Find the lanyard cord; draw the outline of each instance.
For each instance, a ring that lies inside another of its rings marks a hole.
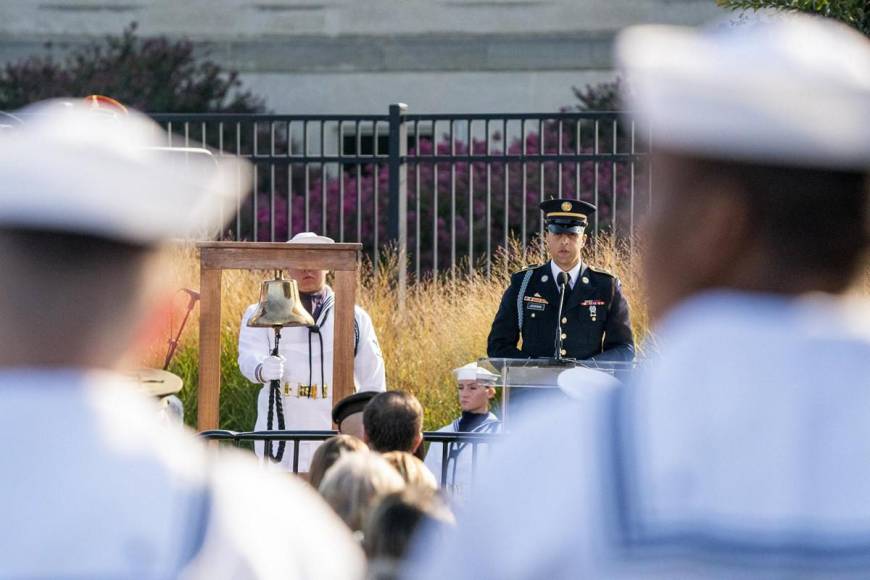
[[[267,431],[273,430],[273,408],[277,413],[278,430],[284,430],[285,426],[282,397],[280,389],[280,380],[270,380],[269,397],[269,405],[267,419]],[[267,455],[268,458],[278,462],[282,460],[284,454],[286,441],[280,441],[278,445],[277,453],[273,455],[272,441],[268,440],[266,445]],[[276,357],[279,354],[280,328],[275,328],[275,344],[271,354]]]
[[[458,462],[459,454],[461,451],[461,449],[455,449],[455,442],[448,442],[448,453],[447,457],[448,465],[448,470],[451,469],[450,465],[452,460],[452,470],[451,477],[449,481],[449,485],[454,486],[456,485],[456,473]]]
[[[312,366],[313,362],[312,357],[311,340],[311,336],[314,331],[312,328],[309,328],[308,341],[309,375],[308,387],[309,389],[309,398],[310,396],[310,391],[312,380]]]
[[[310,390],[312,388],[313,368],[313,355],[311,345],[311,338],[312,334],[317,334],[319,340],[320,354],[321,386],[323,388],[325,381],[324,351],[323,338],[319,326],[309,328],[308,343],[309,365],[309,377],[308,386]]]
[[[322,334],[320,333],[318,328],[318,334],[320,346],[320,351],[321,383],[321,387],[324,388],[325,386],[324,363],[324,350]]]

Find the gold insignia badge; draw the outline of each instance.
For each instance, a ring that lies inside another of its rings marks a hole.
[[[571,211],[572,207],[571,203],[566,201],[561,204],[561,210],[565,212]]]

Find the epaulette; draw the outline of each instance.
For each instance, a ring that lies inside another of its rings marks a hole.
[[[611,272],[598,267],[588,266],[587,267],[588,269],[593,272],[607,276],[612,278],[616,278],[616,275]]]
[[[541,264],[531,264],[533,265],[528,265],[521,269],[522,270],[515,271],[510,275],[515,276],[521,274],[522,274],[530,270],[533,270],[541,266]]]

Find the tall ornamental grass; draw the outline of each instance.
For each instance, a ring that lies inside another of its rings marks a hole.
[[[486,341],[490,326],[511,273],[530,265],[544,263],[545,254],[539,245],[529,246],[525,254],[514,244],[496,256],[489,278],[480,264],[411,283],[408,288],[404,310],[400,310],[395,285],[396,257],[388,252],[379,264],[363,263],[360,274],[357,301],[372,317],[385,360],[388,389],[410,390],[419,398],[425,409],[425,429],[434,429],[453,420],[459,412],[452,369],[486,355]],[[272,276],[272,272],[228,270],[223,275],[222,296],[220,424],[223,429],[250,430],[254,426],[259,385],[252,384],[240,374],[237,364],[237,339],[241,317],[246,307],[257,300],[261,281]],[[638,274],[638,252],[627,243],[600,236],[586,251],[586,262],[613,272],[621,279],[624,292],[631,306],[634,329],[638,337],[646,336],[647,320]],[[170,367],[171,371],[181,376],[185,384],[181,397],[185,405],[187,424],[195,425],[198,376],[198,307],[196,307],[186,325]],[[179,287],[199,288],[199,264],[196,248],[185,247],[175,250],[173,258],[174,277]],[[177,332],[187,295],[180,294],[171,327]],[[166,347],[164,342],[147,361],[152,366],[158,366]]]

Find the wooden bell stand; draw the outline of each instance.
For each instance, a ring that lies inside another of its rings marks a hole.
[[[335,289],[333,380],[333,404],[354,392],[353,376],[354,309],[361,243],[312,244],[269,242],[205,242],[197,244],[200,254],[200,345],[199,354],[200,368],[198,392],[197,429],[201,431],[219,428],[221,311],[221,294],[222,270],[229,269],[266,270],[305,269],[333,270],[335,274]]]

